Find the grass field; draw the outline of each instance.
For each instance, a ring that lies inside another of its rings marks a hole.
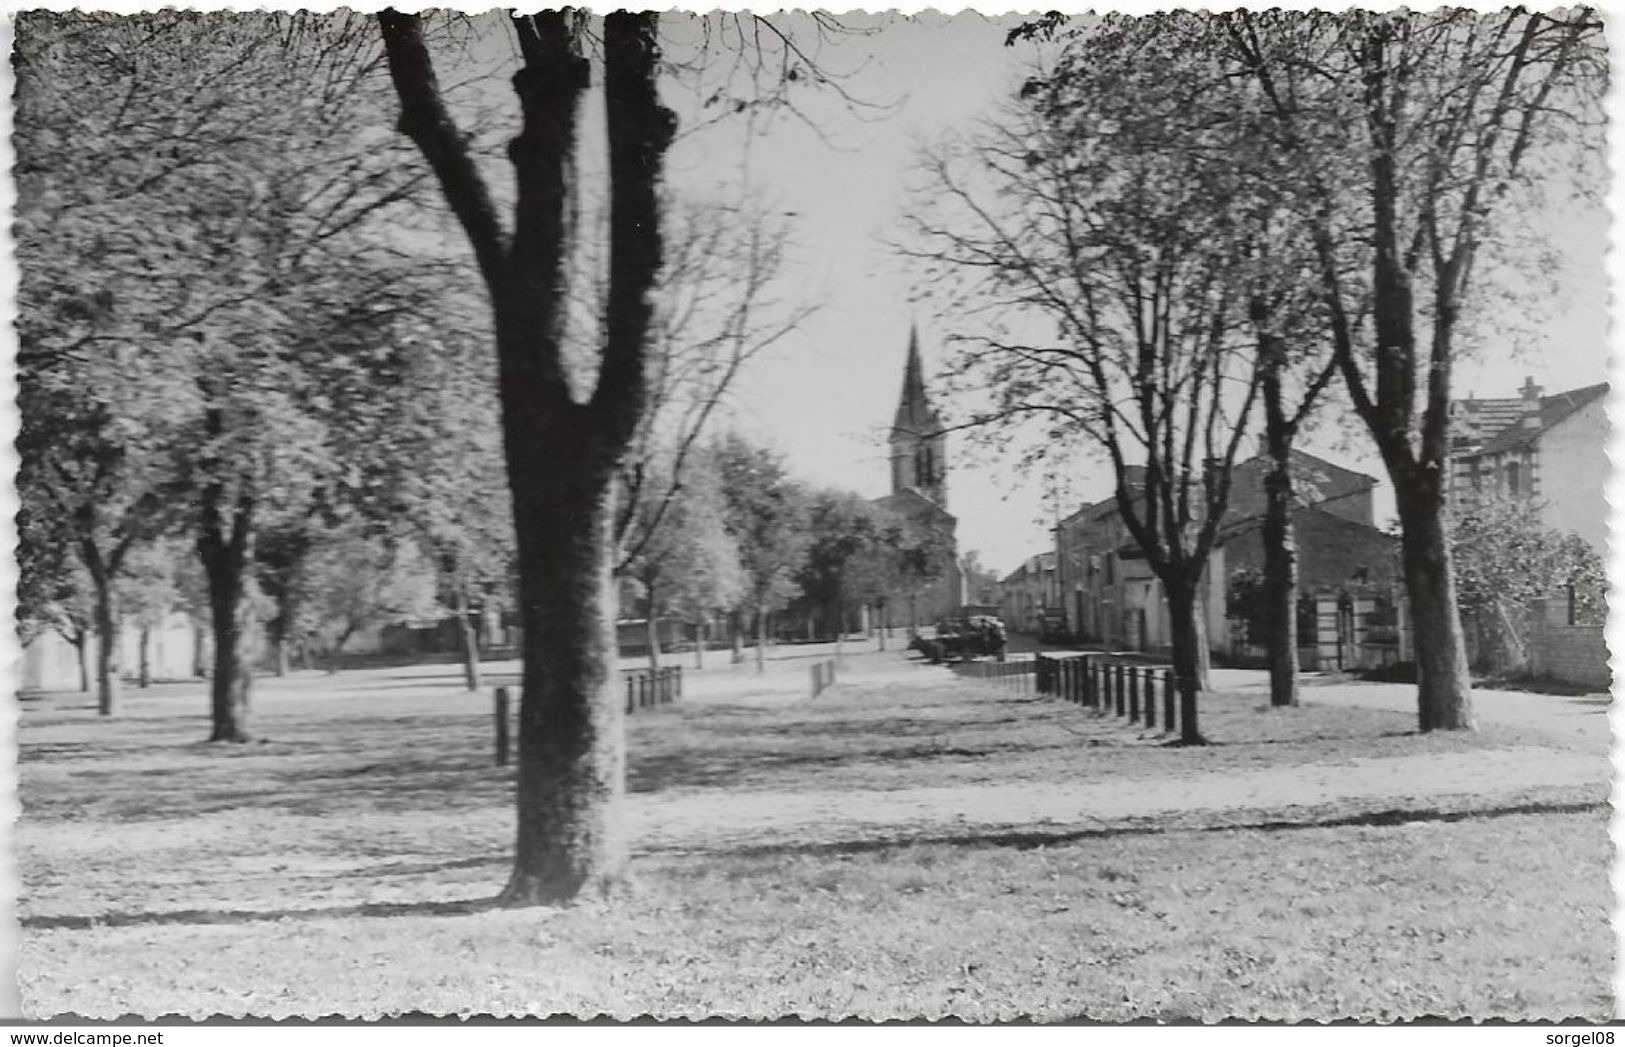
[[[299,678],[266,690],[258,722],[267,742],[234,748],[203,745],[205,699],[194,685],[132,698],[117,722],[99,721],[77,696],[24,701],[20,732],[23,1003],[30,1015],[534,1013],[694,1016],[1161,1020],[1611,1016],[1606,752],[1528,730],[1420,737],[1402,713],[1323,707],[1261,712],[1253,696],[1210,695],[1203,709],[1210,748],[1174,749],[1076,708],[869,656],[883,671],[807,702],[738,677],[692,678],[693,701],[629,719],[629,815],[637,834],[632,880],[622,897],[559,910],[489,911],[510,859],[512,771],[492,766],[487,700],[457,692],[449,675],[399,670]],[[1423,779],[1344,799],[1323,786],[1376,768],[1527,765],[1536,758],[1584,772],[1515,788],[1502,781],[1439,795]],[[1306,802],[1213,802],[1228,781],[1300,782]],[[1134,799],[1183,791],[1189,808],[1136,813]],[[1052,798],[1090,798],[1088,810],[1052,817]]]

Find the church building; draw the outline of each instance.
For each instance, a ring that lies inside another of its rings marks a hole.
[[[892,626],[927,626],[957,611],[965,602],[963,573],[960,567],[956,538],[957,519],[948,511],[948,444],[941,420],[928,398],[916,330],[911,328],[903,385],[889,437],[891,493],[874,501],[909,522],[938,552],[919,582],[904,581],[887,599],[886,617]]]

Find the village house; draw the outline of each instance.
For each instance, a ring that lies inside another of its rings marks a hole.
[[[1608,508],[1604,486],[1611,467],[1607,454],[1608,422],[1606,412],[1607,382],[1547,396],[1531,379],[1526,379],[1519,397],[1499,399],[1468,398],[1451,402],[1451,480],[1453,493],[1470,490],[1502,498],[1528,500],[1538,512],[1542,526],[1552,530],[1578,534],[1600,553],[1607,550]]]
[[[1293,453],[1300,591],[1312,601],[1323,596],[1353,621],[1327,622],[1328,632],[1341,627],[1344,646],[1366,641],[1366,623],[1391,612],[1388,602],[1396,571],[1393,540],[1373,526],[1375,479],[1296,449]],[[1162,586],[1122,519],[1115,497],[1084,506],[1061,521],[1057,537],[1057,583],[1063,594],[1069,631],[1082,643],[1122,650],[1162,651],[1171,644],[1171,625]],[[1233,470],[1226,519],[1211,554],[1198,599],[1209,646],[1218,653],[1233,654],[1228,587],[1238,572],[1262,572],[1263,479],[1271,464],[1261,455],[1238,464]],[[1140,472],[1132,467],[1127,478],[1131,490],[1139,483]],[[1321,638],[1305,635],[1311,646]]]
[[[999,601],[1000,615],[1010,631],[1036,634],[1041,631],[1045,613],[1056,614],[1059,609],[1059,590],[1056,572],[1056,555],[1054,551],[1045,551],[1029,558],[999,582]]]

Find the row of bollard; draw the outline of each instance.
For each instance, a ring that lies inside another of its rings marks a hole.
[[[1161,725],[1166,732],[1175,732],[1178,706],[1173,673],[1169,667],[1143,665],[1105,660],[1104,656],[1083,654],[1066,656],[1036,656],[1035,689],[1037,693],[1055,696],[1106,715],[1116,715],[1148,727],[1157,727],[1159,698],[1161,707]]]
[[[669,666],[654,670],[646,669],[626,670],[622,673],[625,690],[625,711],[629,714],[637,710],[677,702],[682,696],[682,666]],[[494,688],[493,702],[495,762],[499,767],[508,764],[511,745],[511,706],[508,686]]]

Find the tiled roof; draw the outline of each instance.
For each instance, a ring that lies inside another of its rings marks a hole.
[[[1456,457],[1463,459],[1499,453],[1529,444],[1542,433],[1558,424],[1583,407],[1608,393],[1609,386],[1607,382],[1539,398],[1538,414],[1529,411],[1525,401],[1517,399],[1518,410],[1511,420],[1503,424],[1497,429],[1480,429],[1488,436],[1480,445],[1457,453]],[[1526,416],[1538,416],[1538,424],[1532,426],[1523,424]]]
[[[1377,484],[1376,478],[1338,465],[1294,447],[1291,451],[1291,470],[1296,500],[1302,506],[1332,501],[1373,488]],[[1273,466],[1267,455],[1260,454],[1237,464],[1233,470],[1226,515],[1230,521],[1262,514],[1265,509],[1264,477]]]

